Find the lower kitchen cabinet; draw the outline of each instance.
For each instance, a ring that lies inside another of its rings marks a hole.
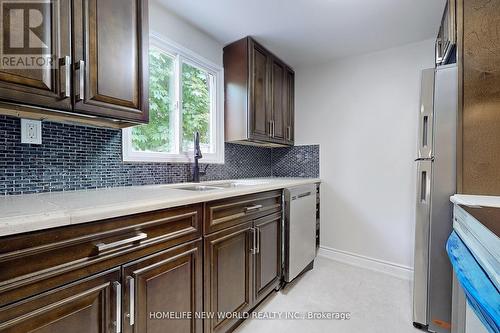
[[[205,303],[205,311],[214,314],[214,318],[205,320],[205,333],[218,332],[229,332],[240,321],[236,318],[218,318],[218,314],[229,313],[240,313],[250,310],[253,300],[253,257],[255,232],[252,221],[250,221],[207,236],[204,241],[205,273],[204,279]]]
[[[281,279],[281,214],[277,213],[254,221],[257,242],[255,254],[255,302],[258,303],[262,300],[274,289],[279,286]]]
[[[44,333],[61,332],[84,333],[220,333],[231,332],[251,310],[275,289],[281,282],[281,190],[250,195],[108,219],[85,224],[44,230],[0,238],[0,333]]]
[[[155,254],[138,260],[123,266],[124,303],[123,333],[162,333],[166,332],[185,333],[202,333],[202,320],[196,319],[194,313],[202,313],[202,244],[200,240]],[[179,315],[191,313],[193,317],[182,319],[170,319],[163,315],[173,313]]]
[[[215,333],[230,332],[241,322],[244,312],[250,311],[276,288],[280,285],[282,276],[281,261],[281,211],[248,221],[242,220],[235,226],[205,236],[204,244],[205,278],[204,290],[205,296],[205,311],[215,316],[205,321],[205,332]],[[228,318],[227,314],[232,314]]]
[[[121,293],[120,272],[117,268],[64,286],[12,304],[0,309],[0,332],[11,333],[31,332],[44,333],[62,332],[83,333],[94,333],[117,332],[120,324],[117,320],[119,314]]]

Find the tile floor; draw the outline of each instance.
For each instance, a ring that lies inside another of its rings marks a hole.
[[[317,257],[314,270],[306,273],[283,290],[273,295],[260,306],[257,311],[271,312],[276,311],[290,311],[305,312],[309,311],[350,312],[352,316],[350,320],[341,321],[333,320],[273,320],[247,319],[235,332],[240,333],[293,333],[297,332],[306,333],[321,333],[326,332],[337,333],[384,333],[388,332],[401,333],[417,333],[422,331],[413,328],[411,318],[411,282],[376,272],[348,265],[328,259]]]

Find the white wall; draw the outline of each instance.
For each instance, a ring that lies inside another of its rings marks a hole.
[[[155,0],[151,0],[149,5],[150,25],[150,31],[158,33],[176,43],[194,52],[215,64],[221,67],[223,66],[223,46],[210,36],[172,13]]]
[[[429,40],[379,52],[339,60],[326,64],[296,68],[296,140],[298,144],[320,144],[320,175],[322,179],[321,246],[369,257],[407,267],[413,267],[415,192],[415,166],[417,123],[417,114],[419,107],[420,81],[421,69],[433,67],[433,41]]]

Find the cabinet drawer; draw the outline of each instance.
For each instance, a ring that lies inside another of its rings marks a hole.
[[[7,237],[0,239],[0,306],[14,301],[58,286],[97,272],[112,268],[138,258],[201,237],[202,204],[127,216],[78,225]]]
[[[278,190],[232,198],[219,200],[207,203],[205,210],[205,218],[204,233],[208,234],[247,221],[273,213],[281,211],[282,203],[281,197],[282,191]]]

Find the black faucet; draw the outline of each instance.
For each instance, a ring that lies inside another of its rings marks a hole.
[[[199,164],[198,160],[202,158],[203,157],[200,146],[200,137],[199,132],[195,132],[194,143],[194,157],[193,174],[192,181],[196,183],[200,183],[200,175]]]

